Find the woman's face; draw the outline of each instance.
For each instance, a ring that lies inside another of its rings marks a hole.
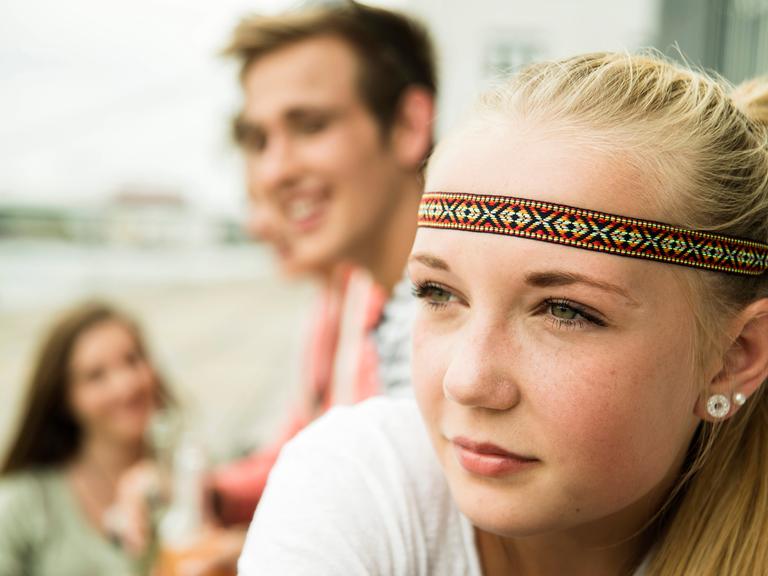
[[[76,419],[84,429],[86,437],[99,437],[105,441],[130,442],[141,441],[155,406],[157,386],[156,376],[139,347],[134,333],[119,320],[107,320],[94,326],[81,334],[74,345],[70,367],[70,404]]]
[[[581,534],[619,538],[649,518],[678,472],[698,421],[693,413],[698,392],[693,378],[691,311],[674,266],[501,235],[419,228],[408,270],[422,303],[415,328],[413,373],[417,398],[450,488],[461,510],[481,529],[506,536],[524,536],[579,528]],[[535,139],[535,132],[496,129],[469,132],[447,143],[433,160],[425,190],[507,195],[547,201],[642,218],[664,220],[664,214],[652,213],[648,187],[631,167],[594,150],[587,152],[554,137]]]

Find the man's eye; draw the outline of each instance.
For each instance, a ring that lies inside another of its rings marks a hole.
[[[242,136],[238,143],[243,147],[243,149],[250,152],[258,152],[263,151],[266,146],[266,138],[263,133],[253,130],[251,131],[246,131]]]
[[[266,136],[263,130],[247,122],[241,118],[236,118],[232,126],[232,136],[237,145],[250,152],[263,150],[266,144]]]
[[[328,124],[328,118],[307,118],[296,123],[296,128],[299,133],[306,134],[314,134],[320,132],[326,128]]]

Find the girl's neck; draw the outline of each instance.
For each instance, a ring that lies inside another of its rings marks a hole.
[[[122,443],[99,438],[86,438],[72,463],[73,468],[89,475],[94,473],[106,478],[117,478],[126,470],[135,464],[145,456],[146,451],[143,442],[129,443]]]
[[[114,503],[120,479],[127,470],[140,461],[145,454],[144,443],[120,443],[97,438],[86,438],[81,448],[67,469],[67,477],[75,497],[86,520],[99,532],[104,532],[104,518],[107,511]]]
[[[566,574],[570,576],[631,576],[652,547],[658,533],[659,511],[669,492],[669,479],[643,497],[611,515],[576,526],[531,536],[506,538],[476,529],[477,548],[483,563],[485,576],[494,576],[504,574],[547,576]]]
[[[476,541],[485,576],[513,574],[517,576],[558,576],[565,573],[571,576],[631,576],[651,551],[663,525],[672,488],[678,483],[686,453],[682,450],[675,465],[671,467],[667,475],[654,489],[622,509],[608,516],[561,530],[520,538],[505,538],[476,528]]]
[[[513,574],[521,576],[555,576],[565,574],[572,576],[630,576],[646,554],[650,544],[643,535],[617,543],[608,544],[601,546],[584,542],[581,538],[564,535],[515,539],[503,538],[477,529],[476,538],[485,576]]]

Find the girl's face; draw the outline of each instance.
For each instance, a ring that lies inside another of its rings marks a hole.
[[[415,329],[413,372],[417,399],[456,503],[477,527],[503,536],[525,536],[579,528],[582,537],[623,538],[650,517],[677,475],[698,421],[693,412],[698,393],[692,367],[692,314],[674,266],[499,235],[419,228],[408,270],[422,302]],[[430,167],[426,190],[509,195],[570,205],[641,218],[664,220],[664,214],[654,213],[648,200],[649,188],[630,166],[599,152],[581,150],[557,138],[537,139],[511,128],[471,132],[444,145]]]
[[[104,440],[130,443],[141,441],[155,407],[157,384],[156,376],[139,347],[134,333],[119,320],[106,320],[85,331],[77,340],[73,349],[70,368],[70,404],[76,419],[83,428],[87,437],[99,436]]]

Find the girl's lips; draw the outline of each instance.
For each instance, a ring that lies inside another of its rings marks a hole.
[[[456,437],[451,440],[459,464],[469,472],[477,475],[493,477],[511,474],[526,470],[538,463],[539,459],[520,455],[507,451],[502,448],[490,443],[478,443],[462,437]]]

